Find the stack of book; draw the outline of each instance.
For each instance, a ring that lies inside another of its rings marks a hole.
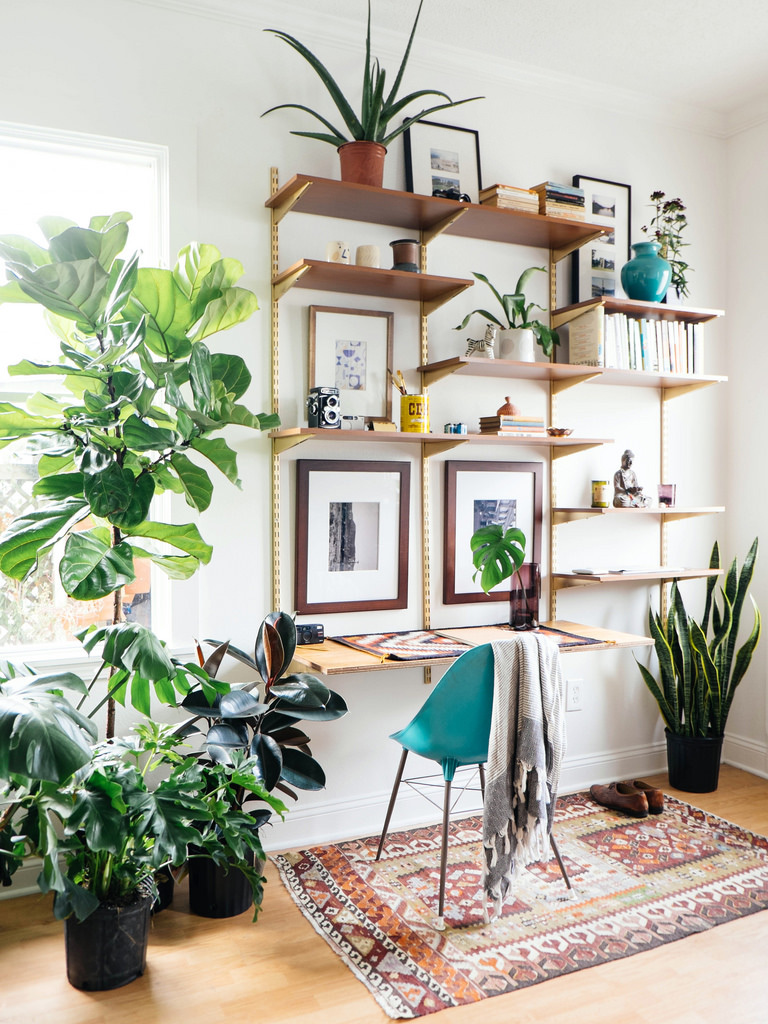
[[[480,417],[480,433],[504,436],[539,436],[546,435],[543,417],[534,416],[520,413],[512,415],[508,414]]]
[[[585,194],[583,189],[547,181],[531,188],[539,196],[539,213],[549,216],[575,220],[585,220]]]
[[[700,323],[689,323],[631,316],[621,312],[606,313],[603,305],[598,305],[569,323],[569,363],[678,374],[690,373],[699,374],[704,373],[704,325]]]
[[[533,190],[518,187],[499,184],[480,190],[479,197],[481,204],[500,208],[513,209],[526,212],[538,213],[539,205],[538,194]]]

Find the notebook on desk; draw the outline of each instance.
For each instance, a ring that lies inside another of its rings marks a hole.
[[[435,631],[440,636],[456,640],[460,640],[472,646],[503,640],[516,632],[507,624],[501,623],[489,626],[469,627],[461,627],[451,630],[440,629]],[[547,636],[563,648],[605,643],[605,641],[543,625],[538,628],[539,634]]]

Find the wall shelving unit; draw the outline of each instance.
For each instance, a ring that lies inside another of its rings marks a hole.
[[[421,337],[419,370],[423,391],[452,375],[540,381],[548,387],[550,423],[556,423],[557,396],[567,389],[587,384],[657,388],[661,398],[662,474],[666,472],[665,410],[668,400],[724,381],[723,377],[661,373],[553,363],[527,363],[460,356],[430,363],[426,320],[432,312],[473,284],[471,280],[430,275],[427,270],[428,245],[442,234],[549,250],[552,324],[559,327],[607,300],[600,299],[556,309],[556,264],[604,231],[596,225],[296,174],[280,188],[276,168],[272,169],[271,194],[266,203],[272,218],[272,409],[279,414],[279,301],[291,287],[299,287],[408,300],[420,304]],[[555,437],[503,437],[478,435],[414,434],[397,431],[333,431],[288,425],[272,432],[272,509],[273,607],[281,607],[281,560],[279,526],[281,513],[280,456],[297,445],[320,439],[335,444],[419,444],[421,453],[423,600],[421,628],[431,628],[429,458],[463,445],[540,448],[548,453],[552,506],[550,540],[550,619],[556,620],[557,591],[568,587],[648,580],[663,583],[673,577],[665,569],[617,574],[589,575],[556,571],[557,530],[565,524],[602,515],[656,515],[660,522],[660,566],[666,566],[667,523],[683,518],[720,512],[720,507],[627,510],[562,507],[557,504],[554,466],[559,458],[613,441],[607,438]],[[421,274],[327,263],[303,258],[282,271],[279,265],[279,223],[291,212],[391,226],[421,233]],[[683,310],[623,300],[608,300],[611,308],[632,315],[705,322],[721,313],[711,310]],[[674,570],[675,578],[712,575],[711,569]],[[633,637],[635,643],[645,643],[647,638]]]

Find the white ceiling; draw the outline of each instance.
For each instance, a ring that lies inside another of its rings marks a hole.
[[[768,0],[486,0],[425,0],[414,50],[424,57],[431,41],[442,46],[458,46],[494,58],[603,84],[608,88],[633,89],[666,97],[671,101],[727,113],[768,94]],[[280,13],[290,10],[294,20],[297,8],[365,26],[367,0],[268,0],[255,0],[255,10],[268,13],[266,24],[280,26]],[[389,31],[408,32],[416,10],[416,0],[372,0],[373,44],[376,53],[376,31],[381,30],[383,44]]]

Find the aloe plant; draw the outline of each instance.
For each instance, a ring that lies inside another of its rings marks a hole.
[[[638,666],[648,688],[656,700],[665,723],[670,732],[687,736],[722,736],[735,693],[747,670],[761,634],[761,614],[750,594],[754,612],[753,624],[745,643],[736,651],[743,607],[753,575],[759,541],[755,538],[746,556],[740,573],[735,557],[729,568],[721,591],[722,608],[718,607],[715,591],[716,577],[710,577],[707,581],[704,617],[700,623],[688,615],[676,583],[672,585],[669,611],[665,625],[657,613],[649,610],[649,628],[659,663],[659,681],[643,665]],[[710,559],[710,568],[720,569],[720,550],[716,541]]]
[[[445,92],[432,89],[419,90],[398,98],[403,76],[410,54],[423,3],[420,1],[404,55],[391,88],[386,92],[386,70],[382,68],[378,58],[371,58],[371,9],[369,0],[363,77],[361,110],[358,116],[329,71],[313,52],[291,35],[276,29],[264,29],[284,41],[301,55],[320,78],[343,120],[346,130],[340,129],[319,113],[304,105],[292,103],[279,104],[268,109],[262,116],[280,109],[297,109],[306,112],[323,124],[328,132],[292,131],[291,134],[330,143],[337,148],[349,141],[375,141],[386,147],[411,125],[440,110],[460,105],[484,97],[473,97],[453,102]],[[431,106],[405,118],[395,129],[389,130],[389,123],[410,104],[426,96],[442,97],[445,101]]]
[[[223,438],[211,436],[231,425],[265,430],[279,424],[276,416],[251,413],[240,401],[252,379],[242,357],[209,351],[206,342],[212,335],[246,321],[258,307],[256,295],[236,284],[244,269],[210,245],[191,244],[182,249],[173,269],[140,268],[138,255],[120,258],[128,238],[128,212],[92,218],[87,228],[54,216],[39,221],[48,247],[19,236],[0,236],[0,256],[5,262],[10,283],[0,288],[0,301],[36,303],[47,310],[49,322],[61,340],[59,361],[46,364],[25,359],[8,369],[11,374],[54,378],[69,395],[35,394],[24,404],[0,403],[0,448],[17,441],[38,449],[37,508],[14,519],[0,538],[0,572],[19,581],[34,573],[40,556],[60,542],[64,544],[59,573],[64,592],[79,601],[113,596],[112,625],[80,635],[90,651],[100,644],[100,667],[90,685],[108,668],[106,736],[114,735],[114,701],[130,701],[142,714],[149,714],[151,687],[163,703],[175,703],[175,692],[187,693],[198,670],[170,659],[161,640],[141,624],[122,621],[122,588],[135,579],[134,559],[148,558],[173,579],[186,579],[211,558],[211,550],[194,523],[163,523],[150,518],[151,499],[167,490],[180,493],[196,513],[209,506],[214,485],[204,465],[211,465],[239,486],[236,455]]]
[[[473,276],[487,285],[501,306],[504,320],[484,309],[476,309],[467,314],[462,321],[455,329],[460,330],[464,329],[473,315],[479,314],[503,329],[531,329],[545,355],[550,356],[555,345],[559,344],[558,332],[536,319],[531,319],[532,309],[545,309],[534,302],[527,302],[525,292],[528,281],[535,272],[546,272],[545,267],[529,267],[520,276],[512,294],[501,294],[485,275],[473,271]]]

